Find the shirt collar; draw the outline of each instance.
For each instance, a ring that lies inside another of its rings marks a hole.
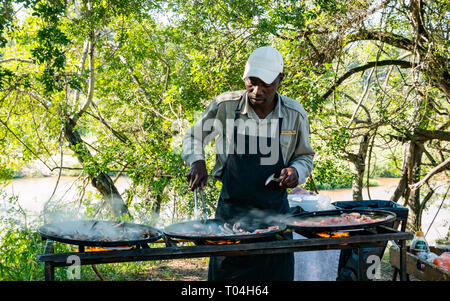
[[[270,114],[272,119],[275,118],[279,118],[283,117],[281,108],[282,104],[282,98],[280,94],[276,93],[276,95],[278,99],[277,103],[274,109]],[[255,114],[252,107],[250,106],[247,93],[246,92],[243,96],[243,103],[241,106],[240,113],[244,115],[246,114],[248,115],[250,111]]]

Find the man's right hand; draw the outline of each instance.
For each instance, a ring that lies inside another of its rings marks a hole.
[[[205,161],[203,160],[199,160],[192,163],[191,168],[187,175],[187,178],[189,182],[190,189],[193,190],[199,187],[203,189],[206,185],[208,175]]]

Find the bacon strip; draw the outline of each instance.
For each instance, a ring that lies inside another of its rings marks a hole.
[[[356,212],[353,212],[348,214],[344,213],[339,217],[329,217],[324,219],[320,221],[296,220],[292,222],[293,225],[300,226],[310,227],[319,226],[342,226],[351,225],[366,224],[370,223],[379,222],[385,220],[386,218],[373,219],[365,215],[362,215]]]

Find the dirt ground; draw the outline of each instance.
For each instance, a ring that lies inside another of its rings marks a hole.
[[[150,268],[143,274],[139,275],[138,280],[163,281],[207,281],[208,265],[208,258],[195,258],[193,259],[182,259],[162,261],[158,264]],[[388,254],[385,254],[381,263],[381,279],[378,281],[391,281],[393,270],[389,262]],[[411,277],[410,281],[418,281],[412,277]]]
[[[204,258],[195,258],[193,259],[181,259],[162,261],[158,264],[148,269],[145,274],[139,275],[140,280],[163,281],[207,281],[208,265],[208,259]]]

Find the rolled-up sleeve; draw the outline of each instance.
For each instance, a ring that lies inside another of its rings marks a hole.
[[[205,160],[204,147],[216,137],[218,133],[214,125],[216,118],[218,107],[216,100],[213,100],[208,106],[205,110],[203,114],[195,123],[195,124],[186,130],[182,143],[182,158],[186,163],[189,167],[193,162],[200,160]]]
[[[300,119],[297,138],[295,147],[294,152],[288,165],[293,167],[297,170],[299,178],[299,184],[303,184],[310,175],[312,171],[313,165],[313,158],[315,154],[313,149],[310,144],[309,137],[310,131],[309,124],[307,116],[301,116]]]

